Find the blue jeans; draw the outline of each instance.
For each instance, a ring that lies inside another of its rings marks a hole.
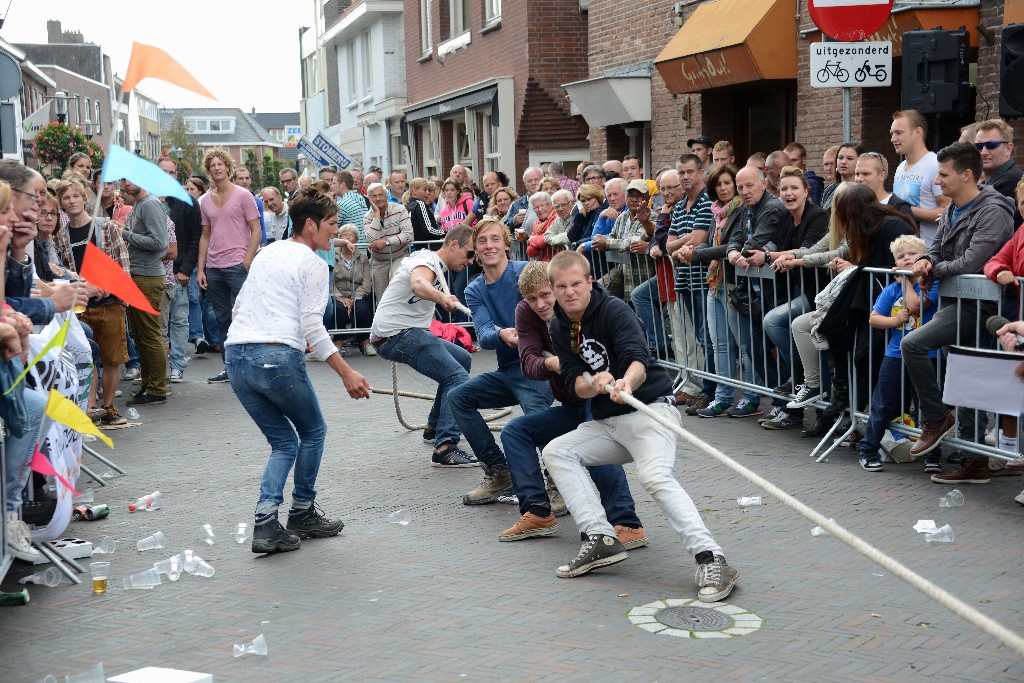
[[[711,338],[717,372],[731,378],[735,378],[737,367],[738,346],[736,336],[728,322],[729,315],[725,285],[722,284],[717,295],[709,290],[707,298],[708,327]],[[735,393],[735,387],[723,382],[719,382],[715,394],[715,401],[732,405]],[[759,400],[757,392],[743,391],[743,398],[755,402]],[[750,364],[744,363],[744,380],[750,381]]]
[[[222,346],[221,355],[224,359],[223,343],[227,340],[232,317],[232,311],[236,298],[244,283],[248,272],[242,263],[225,268],[206,268],[207,286],[206,295],[211,301],[221,338]]]
[[[140,369],[140,362],[137,348],[132,335],[130,324],[126,323],[126,346],[129,359],[125,365],[125,369]]]
[[[169,364],[171,368],[183,372],[187,366],[187,360],[186,356],[189,332],[188,325],[188,289],[179,283],[175,283],[169,315],[169,326],[168,333],[170,350],[169,357]]]
[[[196,277],[196,268],[190,278],[188,291],[189,299],[189,341],[194,341],[203,338],[211,345],[215,346],[220,345],[221,341],[216,319],[212,309],[212,304],[209,297],[202,293],[198,285]]]
[[[774,365],[767,361],[762,335],[763,333],[761,321],[742,314],[734,308],[726,304],[729,329],[738,343],[742,357],[745,381],[762,387],[777,386],[777,372]],[[759,395],[755,391],[753,400],[759,400]],[[746,283],[741,280],[740,287],[747,287]]]
[[[22,494],[31,476],[30,466],[48,400],[46,395],[24,386],[23,393],[27,416],[24,432],[20,437],[8,436],[5,445],[5,465],[6,511],[18,510],[22,504]],[[14,358],[10,362],[14,371],[19,374],[23,371],[24,367],[18,358]]]
[[[283,502],[283,493],[288,474],[294,466],[293,501],[313,501],[316,496],[315,484],[322,457],[327,427],[314,389],[309,379],[303,352],[284,345],[256,344],[242,344],[226,347],[226,363],[232,388],[242,405],[264,435],[272,449],[263,475],[256,511],[258,521],[274,514]],[[309,505],[294,505],[301,508]]]
[[[524,514],[533,507],[535,515],[544,510],[550,515],[550,505],[538,454],[551,440],[575,430],[585,419],[585,404],[576,407],[560,405],[516,418],[509,422],[500,434],[514,488],[519,501],[520,514]],[[622,524],[635,527],[641,526],[622,465],[600,465],[587,468],[598,492],[609,523],[614,526]]]
[[[548,383],[526,379],[522,374],[521,367],[517,364],[513,367],[479,375],[468,380],[453,389],[449,397],[453,417],[479,461],[489,467],[506,465],[506,459],[479,411],[483,409],[492,409],[520,405],[525,415],[535,413],[549,407],[554,399]]]
[[[461,432],[453,417],[448,396],[450,391],[468,380],[472,359],[470,353],[461,347],[436,337],[426,329],[412,328],[393,336],[378,348],[379,355],[387,360],[408,365],[418,372],[438,382],[438,389],[426,423],[436,431],[435,447],[447,442],[455,444],[460,440]]]
[[[656,278],[652,277],[639,285],[632,291],[631,300],[637,315],[640,319],[646,332],[649,348],[658,355],[658,350],[667,350],[668,343],[664,328],[664,324]]]
[[[324,323],[327,330],[341,330],[349,327],[358,328],[371,328],[374,313],[372,296],[366,296],[354,301],[353,308],[351,314],[345,306],[331,297],[329,298],[324,317]],[[369,338],[369,332],[364,332],[355,336],[356,340],[361,341]]]

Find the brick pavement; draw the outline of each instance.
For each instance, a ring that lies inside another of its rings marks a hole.
[[[108,676],[150,665],[210,672],[220,681],[453,680],[516,680],[661,681],[715,677],[720,680],[887,681],[939,675],[945,680],[1024,681],[1024,662],[835,540],[810,536],[811,524],[770,498],[764,506],[740,510],[734,498],[759,493],[727,470],[682,448],[676,470],[732,562],[744,575],[729,601],[765,619],[759,632],[729,640],[699,641],[654,635],[628,623],[628,609],[657,599],[694,597],[692,566],[649,497],[633,488],[652,546],[631,552],[628,561],[580,579],[557,579],[553,569],[575,555],[580,541],[570,518],[562,518],[556,537],[498,544],[496,535],[518,517],[513,506],[463,507],[460,495],[478,482],[477,468],[443,472],[428,466],[429,447],[397,424],[389,396],[353,403],[325,364],[310,365],[329,422],[328,449],[319,477],[319,502],[347,522],[338,538],[306,541],[299,552],[259,559],[227,537],[234,523],[250,520],[268,448],[226,385],[206,385],[203,379],[221,367],[215,358],[199,358],[167,405],[143,408],[143,427],[114,432],[116,458],[129,472],[95,494],[114,509],[106,521],[73,524],[68,534],[95,540],[108,533],[123,541],[112,560],[112,589],[100,598],[83,586],[33,587],[30,606],[0,610],[4,681],[35,683],[49,672],[61,676],[104,662]],[[796,496],[1011,628],[1020,627],[1023,509],[1012,502],[1024,479],[998,479],[988,486],[963,487],[967,504],[957,510],[938,509],[938,498],[949,488],[930,484],[917,464],[887,466],[885,473],[863,472],[848,449],[817,465],[807,457],[811,444],[796,433],[766,433],[751,420],[685,418],[684,424]],[[122,591],[119,579],[189,546],[217,568],[212,580],[188,576],[150,591]],[[929,546],[911,528],[919,517],[952,524],[957,536],[953,545]],[[390,385],[389,366],[382,359],[348,358],[378,386]],[[156,489],[165,494],[162,510],[127,514],[126,501]],[[269,656],[232,659],[231,644],[267,636]],[[133,550],[135,541],[159,528],[169,537],[167,549],[142,553]],[[432,393],[429,383],[402,367],[401,388]],[[208,522],[223,536],[219,544],[200,548],[199,529]],[[427,403],[403,399],[409,420],[423,421]],[[389,524],[386,516],[402,506],[412,512],[409,526]],[[28,568],[17,563],[3,585],[9,591]],[[473,360],[479,370],[494,368],[493,354],[480,353]]]

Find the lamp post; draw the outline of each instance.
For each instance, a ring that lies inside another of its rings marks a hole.
[[[68,109],[68,99],[78,99],[78,96],[69,96],[66,91],[58,91],[51,97],[45,99],[50,99],[55,102],[55,106],[57,119],[60,124],[66,124]]]
[[[134,141],[134,153],[138,156],[142,156],[142,150],[141,139],[137,138]]]

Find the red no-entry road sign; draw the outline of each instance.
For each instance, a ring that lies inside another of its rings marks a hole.
[[[849,42],[862,40],[878,31],[889,18],[894,0],[808,0],[809,11],[812,19],[824,34],[836,40]]]

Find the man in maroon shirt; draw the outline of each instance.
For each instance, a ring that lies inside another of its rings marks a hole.
[[[554,292],[544,263],[532,262],[525,267],[518,280],[519,289],[524,299],[516,308],[516,328],[522,373],[527,379],[548,381],[559,405],[514,419],[501,431],[501,439],[522,516],[516,524],[499,535],[499,541],[514,541],[535,536],[552,535],[558,528],[551,508],[537,451],[553,439],[574,430],[583,422],[589,420],[589,402],[572,400],[561,379],[558,358],[552,355],[553,345],[546,325],[554,316]],[[597,487],[609,521],[614,527],[619,540],[628,549],[646,546],[648,541],[636,512],[622,465],[603,465],[587,468]]]

